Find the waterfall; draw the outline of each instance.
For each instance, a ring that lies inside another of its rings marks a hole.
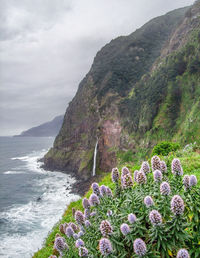
[[[94,151],[93,165],[93,169],[92,174],[94,177],[96,173],[96,160],[97,152],[98,142],[98,138],[97,140]]]

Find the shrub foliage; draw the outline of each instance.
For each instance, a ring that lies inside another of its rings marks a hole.
[[[175,151],[179,149],[180,149],[180,145],[179,143],[164,141],[160,143],[159,143],[156,145],[154,147],[152,151],[152,155],[158,155],[167,156],[170,152]]]

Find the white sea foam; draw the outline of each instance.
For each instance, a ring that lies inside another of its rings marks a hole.
[[[15,171],[7,171],[3,172],[3,174],[19,174],[21,172]]]
[[[60,219],[66,207],[72,200],[76,200],[80,198],[78,195],[70,194],[70,187],[75,181],[71,176],[58,172],[53,172],[45,171],[39,167],[42,164],[38,164],[37,160],[43,156],[45,151],[44,149],[41,153],[35,152],[25,156],[12,158],[14,159],[18,159],[24,162],[23,166],[29,170],[38,173],[44,173],[44,177],[33,180],[34,187],[37,196],[33,200],[26,204],[13,206],[8,210],[0,213],[0,220],[6,220],[8,227],[12,227],[12,234],[7,232],[0,235],[0,257],[5,258],[9,258],[13,257],[18,258],[29,258],[39,248],[41,248],[43,242],[48,233],[56,222]],[[6,171],[10,173],[15,171]]]

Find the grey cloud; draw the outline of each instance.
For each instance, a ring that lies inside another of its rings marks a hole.
[[[0,116],[1,126],[0,135],[15,134],[21,131],[49,120],[55,116],[64,113],[69,102],[75,94],[79,83],[91,67],[93,59],[97,52],[99,50],[112,39],[121,35],[127,35],[155,16],[161,15],[173,9],[192,4],[194,0],[151,0],[108,0],[26,0],[0,0],[0,104]]]

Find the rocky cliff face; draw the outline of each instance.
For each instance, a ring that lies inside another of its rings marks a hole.
[[[89,178],[92,172],[93,154],[96,142],[98,138],[98,144],[97,167],[99,171],[109,171],[116,165],[118,152],[130,149],[137,152],[137,148],[142,145],[149,146],[153,143],[155,139],[150,139],[149,133],[155,134],[155,122],[159,114],[160,108],[166,99],[168,84],[168,78],[159,78],[158,73],[163,75],[160,77],[165,77],[159,70],[167,66],[166,61],[172,53],[182,47],[187,43],[190,33],[194,28],[199,27],[199,18],[193,16],[198,16],[199,12],[197,6],[192,8],[185,17],[185,13],[190,9],[186,8],[179,9],[152,20],[141,28],[128,36],[118,38],[113,40],[99,51],[89,72],[80,84],[76,95],[67,109],[64,119],[63,125],[58,135],[55,140],[53,148],[45,155],[44,160],[46,168],[60,170],[70,173],[74,173],[83,179]],[[184,36],[186,38],[180,43]],[[181,40],[177,40],[179,36]]]

